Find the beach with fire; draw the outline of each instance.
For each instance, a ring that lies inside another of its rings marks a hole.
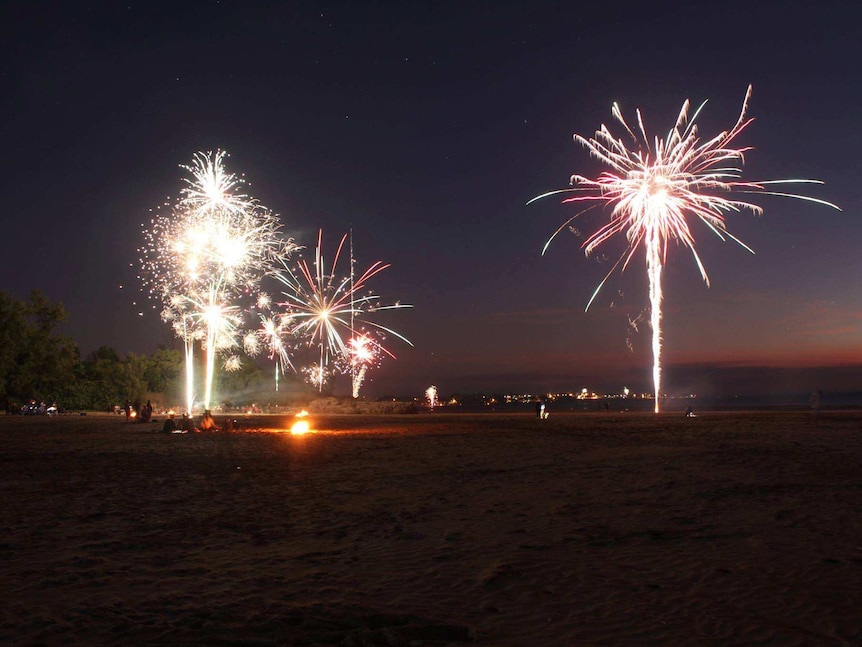
[[[160,423],[140,424],[115,415],[0,416],[2,504],[1,576],[7,598],[0,612],[0,643],[26,645],[218,644],[223,645],[851,645],[861,639],[862,554],[858,467],[862,458],[862,412],[825,410],[817,419],[808,411],[699,411],[697,416],[619,412],[559,413],[544,419],[528,414],[307,415],[308,433],[289,433],[295,416],[240,416],[231,432],[164,434]]]

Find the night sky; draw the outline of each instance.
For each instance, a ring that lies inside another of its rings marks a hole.
[[[754,87],[749,113],[757,119],[738,143],[755,147],[746,160],[744,179],[818,178],[827,184],[805,190],[839,205],[843,212],[789,199],[758,197],[764,216],[730,215],[727,228],[756,251],[755,255],[695,224],[694,235],[713,285],[705,287],[688,250],[672,246],[664,284],[665,387],[669,393],[730,394],[862,389],[862,225],[859,195],[862,92],[857,2],[518,3],[312,3],[223,1],[162,3],[6,2],[0,15],[3,248],[0,289],[21,298],[36,287],[71,312],[63,331],[76,339],[84,355],[102,345],[143,354],[175,340],[139,290],[135,266],[150,208],[179,193],[182,170],[196,151],[227,149],[229,170],[244,174],[250,193],[281,216],[284,234],[312,248],[320,227],[331,246],[352,227],[359,266],[380,259],[393,265],[371,284],[385,300],[414,304],[384,319],[416,345],[390,344],[398,357],[375,370],[363,393],[417,395],[435,383],[441,393],[591,389],[602,391],[651,390],[650,330],[646,321],[630,326],[649,302],[642,254],[625,274],[612,277],[588,313],[583,307],[626,242],[621,238],[588,260],[579,245],[608,218],[607,212],[587,215],[540,256],[545,240],[574,212],[554,198],[526,206],[534,195],[567,185],[572,172],[595,176],[602,169],[571,136],[592,134],[603,122],[613,127],[610,108],[615,100],[629,118],[641,107],[650,134],[665,136],[684,100],[710,101],[698,121],[707,136],[734,124],[749,82]]]

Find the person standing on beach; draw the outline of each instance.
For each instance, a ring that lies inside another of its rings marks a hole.
[[[549,415],[545,402],[541,400],[537,400],[536,405],[536,414],[539,419],[547,419]]]
[[[152,416],[153,408],[150,400],[147,400],[146,404],[143,405],[141,409],[138,413],[138,418],[139,422],[144,423],[149,422]]]
[[[821,407],[822,394],[822,390],[818,389],[811,394],[810,399],[810,404],[814,418],[815,422],[819,423]]]

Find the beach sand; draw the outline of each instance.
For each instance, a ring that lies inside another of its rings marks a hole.
[[[288,418],[241,418],[242,432],[163,436],[159,424],[126,423],[122,416],[0,417],[0,592],[0,645],[447,645],[532,646],[639,645],[862,645],[862,412],[824,412],[818,423],[804,412],[702,412],[688,420],[680,414],[604,413],[555,414],[543,421],[529,415],[312,416],[312,426],[322,432],[300,436],[251,430],[290,425]]]

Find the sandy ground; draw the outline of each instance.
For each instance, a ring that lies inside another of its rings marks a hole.
[[[320,433],[301,436],[248,430],[280,426],[280,418],[243,419],[243,432],[187,435],[159,435],[160,425],[128,424],[121,416],[0,417],[0,645],[486,645],[492,646],[672,645],[862,645],[862,412],[825,412],[818,424],[806,413],[702,412],[697,416],[604,413],[554,414],[545,422],[528,415],[329,416],[312,421]]]

